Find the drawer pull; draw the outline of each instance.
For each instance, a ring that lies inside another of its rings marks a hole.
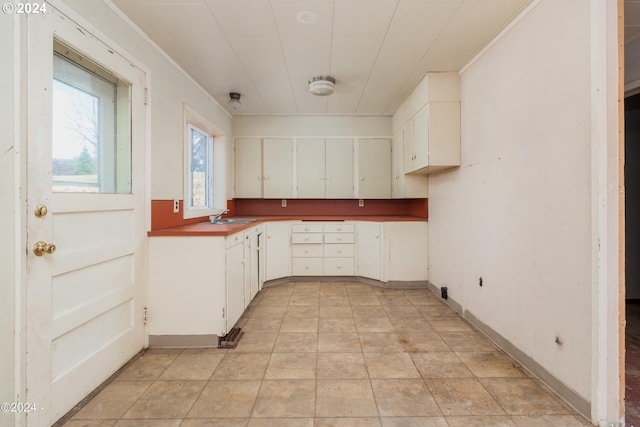
[[[339,250],[336,252],[341,253],[342,253],[342,250]]]
[[[337,265],[337,268],[340,269],[343,267],[341,265]]]

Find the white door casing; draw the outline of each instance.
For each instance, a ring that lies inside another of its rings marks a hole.
[[[145,137],[146,115],[144,103],[145,73],[119,54],[119,50],[105,44],[64,14],[47,4],[47,13],[27,16],[27,64],[36,64],[27,68],[27,242],[27,317],[26,400],[35,404],[38,410],[27,414],[27,425],[32,426],[49,426],[63,415],[145,346],[143,317],[145,270]],[[52,100],[53,60],[52,42],[54,38],[73,48],[111,72],[131,84],[132,159],[131,194],[83,193],[52,193]],[[37,241],[56,244],[55,253],[36,256],[32,249]],[[46,206],[47,214],[38,218],[34,213],[37,204]]]

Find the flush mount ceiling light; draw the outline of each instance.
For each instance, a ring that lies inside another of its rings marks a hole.
[[[237,110],[241,107],[241,103],[240,99],[241,95],[240,93],[232,92],[228,94],[230,98],[228,104],[231,108],[233,110]]]
[[[305,24],[310,24],[315,22],[317,18],[316,14],[310,11],[302,11],[297,14],[297,20],[302,23]]]
[[[326,75],[319,75],[313,77],[309,79],[309,87],[311,94],[319,96],[326,96],[331,95],[334,91],[334,86],[336,81],[333,77]]]

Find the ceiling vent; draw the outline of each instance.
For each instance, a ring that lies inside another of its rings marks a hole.
[[[315,76],[309,79],[309,86],[311,94],[319,96],[326,96],[331,95],[334,91],[334,87],[336,80],[332,77],[324,75],[318,75],[320,76]]]

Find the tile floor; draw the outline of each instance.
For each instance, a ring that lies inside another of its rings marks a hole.
[[[226,426],[384,427],[397,426],[583,426],[589,424],[473,329],[428,290],[390,290],[353,282],[295,282],[266,288],[258,294],[239,322],[245,333],[236,349],[150,349],[69,420],[65,427],[90,426]]]

